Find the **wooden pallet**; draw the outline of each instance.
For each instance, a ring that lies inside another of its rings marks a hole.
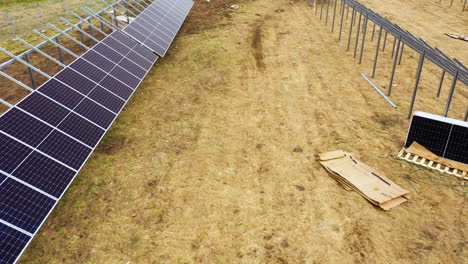
[[[468,180],[468,172],[447,166],[439,163],[419,156],[408,152],[403,149],[404,150],[401,150],[397,156],[401,159],[405,160],[412,163],[428,168],[447,174],[453,176],[457,177],[464,180]]]

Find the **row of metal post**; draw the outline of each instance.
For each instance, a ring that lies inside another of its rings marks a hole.
[[[338,34],[339,41],[341,41],[343,29],[344,19],[348,19],[349,11],[350,7],[352,10],[348,38],[346,47],[346,51],[350,51],[353,28],[357,21],[356,41],[355,41],[353,57],[356,58],[357,54],[360,34],[362,31],[362,37],[358,64],[362,63],[369,17],[367,11],[364,15],[362,9],[358,11],[357,7],[349,5],[345,0],[316,0],[315,13],[318,14],[318,6],[320,1],[320,21],[325,15],[325,25],[328,25],[328,21],[330,4],[333,4],[333,14],[331,31],[334,32],[336,14],[337,2],[341,2],[339,11],[340,21],[340,30]],[[391,96],[397,65],[401,65],[405,44],[402,40],[402,36],[394,36],[392,52],[392,68],[391,75],[387,92],[387,96]],[[411,101],[409,109],[408,118],[412,116],[423,67],[426,56],[426,52],[424,49],[420,54]],[[389,32],[384,29],[382,24],[377,26],[380,26],[372,71],[372,78],[375,78],[383,30],[385,31],[382,50],[383,52],[386,46],[387,38]],[[448,97],[444,112],[444,116],[448,116],[455,91],[458,78],[459,70],[457,70],[454,75],[450,88]],[[443,70],[437,92],[437,97],[440,96],[446,72],[447,71]],[[371,41],[374,41],[375,28],[377,24],[374,22],[372,33]],[[468,108],[464,119],[468,122]],[[345,17],[345,8],[347,11]],[[324,4],[326,2],[326,8]]]

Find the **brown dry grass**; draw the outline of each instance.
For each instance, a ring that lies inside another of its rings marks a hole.
[[[423,172],[384,156],[396,153],[403,143],[408,124],[405,118],[417,59],[410,53],[406,54],[397,74],[394,100],[401,106],[394,111],[358,74],[370,72],[371,52],[367,52],[363,65],[354,64],[352,53],[345,53],[345,42],[339,42],[303,2],[292,4],[287,0],[257,0],[248,3],[220,22],[218,27],[178,37],[169,55],[157,64],[30,246],[23,257],[22,263],[466,263],[466,198],[460,196],[464,190],[455,191],[432,180]],[[356,153],[357,157],[380,170],[397,183],[413,192],[411,201],[387,213],[375,208],[357,194],[343,190],[315,161],[314,154],[339,148]],[[443,99],[435,100],[433,94],[437,81],[436,69],[429,67],[425,71],[417,108],[437,113],[443,110]],[[453,107],[453,116],[459,117],[466,106],[466,87],[460,86]],[[390,62],[388,49],[379,64],[377,83],[387,83]]]

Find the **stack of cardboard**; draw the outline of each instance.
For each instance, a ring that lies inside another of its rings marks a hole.
[[[319,161],[326,170],[339,182],[357,192],[362,196],[373,204],[380,207],[385,210],[388,210],[409,200],[409,192],[393,182],[380,172],[357,160],[349,153],[339,150],[319,154]]]

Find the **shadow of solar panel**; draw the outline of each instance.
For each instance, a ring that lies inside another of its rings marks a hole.
[[[54,127],[67,116],[70,111],[55,102],[36,92],[32,93],[18,104],[18,107],[22,109],[36,117],[50,124]]]
[[[8,178],[0,185],[0,219],[1,219],[18,227],[31,233],[35,233],[40,225],[54,205],[55,201],[47,196],[28,187],[12,179]]]
[[[19,140],[24,142],[33,147],[35,147],[51,132],[53,128],[39,120],[27,114],[16,108],[14,108],[9,111],[0,117],[0,130]]]
[[[64,134],[56,130],[55,130],[39,145],[38,149],[44,153],[52,157],[77,170],[79,169],[86,159],[90,153],[91,153],[92,149],[84,145]]]
[[[72,112],[59,126],[58,128],[62,131],[80,141],[86,144],[91,147],[95,147],[98,142],[104,133],[105,131],[88,121],[79,116]]]
[[[32,149],[3,134],[0,134],[0,170],[5,172],[10,173],[31,153]]]
[[[75,112],[81,115],[95,123],[103,128],[107,129],[110,125],[115,117],[115,114],[107,110],[101,106],[95,103],[88,99],[84,99],[77,107],[75,110]]]
[[[67,68],[65,69],[55,76],[55,78],[63,82],[68,85],[72,88],[79,92],[80,92],[85,95],[89,93],[96,85],[93,81],[89,80],[75,70],[73,69]]]
[[[31,237],[1,223],[0,224],[0,263],[4,264],[14,263],[21,253],[23,249],[28,243]]]
[[[82,100],[84,96],[72,89],[68,87],[64,84],[54,79],[50,79],[50,80],[41,86],[38,90],[45,95],[58,102],[71,109],[72,109]]]
[[[16,170],[11,173],[15,177],[57,198],[60,197],[75,175],[74,171],[39,153],[34,151],[27,158]]]

